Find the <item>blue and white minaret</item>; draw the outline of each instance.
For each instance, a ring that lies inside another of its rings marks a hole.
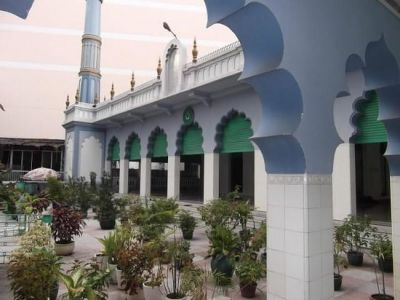
[[[84,33],[82,37],[82,45],[81,68],[79,74],[80,78],[79,87],[79,102],[94,103],[100,98],[100,82],[101,76],[100,72],[101,40],[100,34],[101,16],[101,7],[103,0],[86,0],[86,9]]]

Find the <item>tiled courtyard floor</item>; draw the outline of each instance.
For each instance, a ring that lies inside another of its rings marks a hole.
[[[367,300],[370,294],[376,293],[377,290],[373,265],[367,257],[364,266],[360,268],[349,268],[342,272],[343,277],[343,282],[342,291],[335,293],[335,299],[346,300]],[[84,233],[81,237],[76,238],[76,246],[73,256],[68,257],[64,257],[64,268],[68,269],[74,259],[87,260],[100,251],[101,247],[100,243],[95,239],[102,237],[109,232],[100,230],[97,220],[89,219],[85,228]],[[207,253],[208,247],[208,242],[203,228],[197,228],[194,235],[194,238],[191,243],[191,252],[195,254],[195,261],[200,264],[204,264],[209,266],[209,262],[204,259]],[[9,284],[6,277],[6,265],[0,263],[0,300],[10,300],[14,298],[9,290]],[[240,296],[239,288],[232,288],[227,291],[215,290],[211,288],[208,295],[210,300],[214,292],[214,299],[224,294],[230,299],[245,299]],[[111,285],[109,291],[109,300],[125,300],[125,295],[114,286]],[[256,299],[266,299],[266,282],[265,280],[258,283],[259,288]],[[387,291],[391,295],[393,286],[393,278],[391,274],[386,275]],[[65,290],[61,286],[59,295]]]

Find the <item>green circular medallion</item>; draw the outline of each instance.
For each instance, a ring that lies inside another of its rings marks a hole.
[[[189,108],[186,108],[183,114],[183,121],[185,125],[189,125],[193,123],[194,119],[194,112],[192,108],[191,107],[187,107]]]

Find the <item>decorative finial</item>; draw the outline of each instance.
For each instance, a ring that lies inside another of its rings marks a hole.
[[[177,40],[177,37],[175,33],[173,32],[168,24],[169,23],[163,22],[163,28],[170,32]]]
[[[78,104],[79,102],[80,95],[79,91],[79,87],[76,91],[75,100],[75,104]]]
[[[196,38],[194,38],[192,53],[192,57],[193,57],[192,61],[193,63],[197,63],[198,54],[197,43]]]
[[[131,90],[133,93],[135,85],[135,81],[134,72],[132,72],[131,83],[130,81],[131,86]]]
[[[161,63],[161,59],[159,58],[157,70],[157,79],[159,80],[161,76],[162,70]]]
[[[67,99],[65,105],[66,103],[66,110],[68,108],[70,104],[69,95],[67,95]]]
[[[113,100],[115,93],[114,89],[114,85],[112,82],[112,87],[110,92],[111,100]]]
[[[97,94],[97,92],[94,99],[94,102],[93,107],[96,107],[99,102],[99,98]]]

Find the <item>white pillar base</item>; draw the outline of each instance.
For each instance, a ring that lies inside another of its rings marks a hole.
[[[265,165],[263,156],[260,150],[255,150],[254,153],[254,206],[256,210],[267,211],[267,193],[268,185],[267,174],[265,170]]]
[[[180,191],[180,156],[169,156],[168,159],[168,168],[167,189],[167,198],[173,198],[179,201]]]
[[[141,158],[140,171],[140,196],[143,197],[148,197],[150,196],[151,182],[151,158]]]
[[[332,190],[331,175],[274,175],[268,174],[268,201],[267,206],[268,250],[267,263],[268,277],[267,299],[296,300],[332,300],[334,295],[333,284],[333,253]]]
[[[120,172],[119,189],[119,193],[122,194],[127,194],[128,192],[128,180],[129,164],[129,160],[123,159],[124,160],[120,160]]]
[[[394,287],[394,299],[400,299],[400,176],[391,176],[390,180],[391,196],[391,205],[392,227],[392,233],[393,255],[393,259],[394,271],[393,275]]]
[[[210,201],[219,197],[219,154],[213,153],[205,153],[204,156],[204,203],[210,202]]]

